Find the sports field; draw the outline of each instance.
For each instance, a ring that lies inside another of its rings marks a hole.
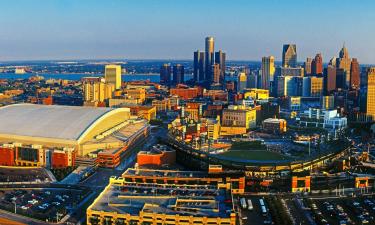
[[[250,160],[285,160],[290,159],[290,158],[284,155],[278,153],[265,150],[228,150],[228,151],[221,154],[220,155],[228,157],[241,159]]]
[[[290,159],[289,157],[276,152],[274,152],[268,151],[266,146],[257,141],[253,142],[234,142],[231,148],[227,151],[219,155],[223,156],[240,159],[249,160],[286,160]]]

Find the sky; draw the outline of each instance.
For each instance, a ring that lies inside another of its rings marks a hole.
[[[15,60],[90,59],[192,59],[193,53],[196,49],[204,50],[204,37],[209,36],[215,37],[215,50],[221,49],[227,52],[227,60],[261,60],[262,56],[274,55],[277,61],[281,60],[282,45],[288,43],[297,44],[298,61],[303,61],[306,57],[321,53],[325,62],[337,55],[344,42],[351,57],[356,57],[362,63],[374,64],[375,58],[375,1],[371,0],[354,1],[350,0],[205,0],[0,0],[0,61]]]

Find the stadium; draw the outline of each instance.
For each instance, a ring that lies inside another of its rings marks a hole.
[[[7,162],[0,162],[4,165],[11,165],[14,160],[14,165],[31,166],[47,166],[51,159],[48,157],[54,157],[56,161],[63,161],[60,166],[71,166],[74,161],[75,155],[82,156],[91,154],[96,155],[101,151],[112,150],[119,149],[123,149],[132,134],[125,133],[128,127],[133,128],[135,133],[147,134],[148,127],[146,122],[142,120],[134,120],[130,119],[130,110],[127,108],[103,108],[49,105],[21,104],[15,104],[0,108],[0,133],[1,153],[9,157],[3,157]]]

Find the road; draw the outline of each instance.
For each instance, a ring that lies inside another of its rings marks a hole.
[[[109,178],[112,176],[120,176],[127,169],[134,166],[136,158],[137,152],[134,152],[126,158],[118,167],[114,169],[104,168],[98,168],[96,172],[88,178],[79,184],[91,188],[96,194],[94,198],[90,201],[90,205],[94,199],[98,196],[109,183]],[[157,138],[161,136],[167,132],[163,129],[160,128],[151,130],[151,134],[147,138],[141,149],[146,149],[157,143]],[[83,222],[86,218],[86,210],[77,210],[71,217],[68,221],[74,224],[78,224],[79,222]],[[88,204],[86,207],[90,206]]]
[[[69,217],[68,215],[67,221],[60,224],[80,224],[84,222],[86,218],[86,209],[103,190],[109,183],[109,178],[112,176],[120,176],[127,169],[133,166],[135,162],[136,158],[137,152],[135,151],[124,160],[121,165],[114,169],[104,168],[98,168],[95,173],[88,178],[78,184],[82,186],[89,187],[93,192],[90,199],[86,199],[84,203],[77,206],[80,207],[74,211]],[[30,218],[4,211],[0,210],[0,219],[3,218],[11,220],[16,221],[20,224],[37,225],[44,225],[51,224],[42,221],[36,220]],[[146,149],[157,143],[158,137],[161,137],[167,133],[166,129],[161,128],[151,129],[151,134],[147,138],[143,145],[140,149]]]

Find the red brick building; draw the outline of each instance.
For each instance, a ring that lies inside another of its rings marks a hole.
[[[15,160],[15,152],[13,148],[1,147],[0,148],[0,165],[3,166],[14,166]]]

